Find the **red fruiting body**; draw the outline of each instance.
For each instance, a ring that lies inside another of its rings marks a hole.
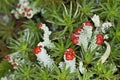
[[[72,41],[73,44],[77,44],[79,39],[78,37],[75,37]]]
[[[75,34],[77,35],[81,34],[80,33],[83,29],[82,28],[78,28],[77,30],[76,28]]]
[[[34,54],[39,54],[37,53],[41,52],[41,50],[42,46],[36,46],[34,49]]]
[[[68,49],[64,52],[66,60],[73,60],[75,57],[75,51],[71,48]]]
[[[76,37],[75,34],[71,34],[71,39],[73,44],[77,44],[79,39],[79,37]]]
[[[90,21],[85,21],[87,22],[82,23],[82,27],[87,26],[91,26],[93,30],[94,27]]]
[[[29,8],[27,12],[32,11],[31,7],[30,10]]]
[[[70,37],[71,37],[71,39],[75,38],[75,34],[73,32]]]
[[[101,34],[97,34],[96,37],[96,44],[101,45],[104,41],[104,36]]]
[[[92,25],[91,22],[87,21],[86,24],[86,26],[91,26]]]
[[[28,8],[24,8],[24,11],[27,12],[28,12],[29,9]]]
[[[6,61],[10,62],[9,61],[11,60],[9,56],[7,56],[5,57]]]
[[[24,8],[24,11],[27,12],[31,11],[33,9],[29,8]]]
[[[38,28],[39,29],[41,29],[42,25],[42,23],[39,23]]]
[[[72,43],[75,44],[77,44],[79,39],[79,37],[74,37],[76,38],[72,39]]]

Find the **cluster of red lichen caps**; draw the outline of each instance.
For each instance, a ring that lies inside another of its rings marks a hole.
[[[25,15],[26,13],[27,16],[31,16],[31,13],[28,12],[33,11],[32,8],[24,7],[23,9],[23,13],[20,14],[20,12],[16,12],[20,15],[26,16]],[[19,4],[18,7],[18,9],[22,8],[21,4]]]
[[[87,26],[93,27],[91,28],[93,29],[94,28],[93,24],[89,21],[84,22],[82,23],[82,27]]]
[[[8,63],[9,61],[13,67],[16,67],[17,66],[16,61],[15,59],[11,59],[10,56],[6,56],[5,59]]]
[[[71,39],[73,44],[77,44],[79,39],[79,35],[82,30],[83,29],[79,28],[78,29],[77,28],[75,32],[71,34]]]
[[[41,50],[42,46],[36,46],[33,51],[34,53],[35,54],[39,54],[37,53],[41,52]]]
[[[94,27],[91,22],[87,21],[87,22],[82,23],[82,28],[77,28],[74,33],[71,34],[71,39],[73,44],[78,44],[79,36],[82,30],[84,30],[83,27],[86,26],[90,27],[88,26],[92,27],[93,30]]]
[[[65,55],[65,59],[68,60],[73,60],[75,57],[75,51],[71,48],[67,49],[64,53]]]
[[[104,36],[101,34],[97,34],[96,37],[96,44],[101,45],[104,41]]]
[[[39,31],[42,27],[42,23],[39,23],[38,26]]]

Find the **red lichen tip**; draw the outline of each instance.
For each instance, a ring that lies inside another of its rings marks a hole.
[[[89,21],[87,21],[82,23],[82,27],[87,26],[91,26],[93,30],[94,27],[92,23]]]
[[[64,52],[66,60],[73,60],[75,57],[75,51],[71,48],[68,49]]]
[[[71,34],[71,39],[73,44],[78,44],[79,37],[76,37],[75,34]]]
[[[104,41],[104,36],[101,34],[97,34],[96,37],[96,44],[101,45]]]
[[[33,51],[34,51],[34,54],[39,54],[37,53],[41,52],[41,50],[42,46],[36,46]]]
[[[42,25],[42,23],[39,23],[38,25],[38,29],[41,29]]]
[[[75,34],[78,35],[80,34],[83,29],[82,28],[78,28],[75,30]]]
[[[12,60],[10,58],[10,56],[7,56],[5,57],[6,61],[10,62],[8,61]]]

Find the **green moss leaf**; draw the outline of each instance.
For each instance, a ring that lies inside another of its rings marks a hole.
[[[0,63],[0,77],[2,77],[6,75],[11,68],[12,70],[12,65],[8,62],[4,60]]]

